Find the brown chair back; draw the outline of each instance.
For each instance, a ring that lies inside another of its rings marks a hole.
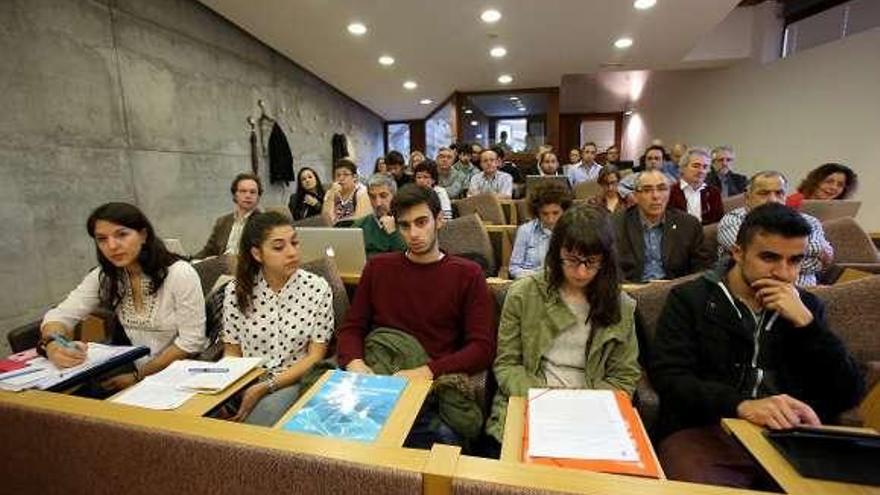
[[[488,273],[497,273],[498,268],[491,241],[479,215],[472,214],[447,221],[444,226],[439,232],[438,239],[440,248],[447,253],[452,255],[471,254],[476,254],[484,257],[488,265],[487,269]]]
[[[474,214],[478,214],[482,221],[492,224],[506,224],[507,222],[503,209],[497,197],[490,192],[481,194],[461,199],[456,201],[459,216],[463,217]]]
[[[875,263],[879,261],[877,250],[868,234],[859,226],[853,218],[845,217],[823,222],[823,226],[826,238],[835,250],[834,259],[835,263]]]
[[[573,194],[576,199],[588,199],[593,197],[597,195],[601,190],[601,186],[595,181],[587,181],[576,184],[573,189]]]
[[[722,198],[723,210],[725,213],[737,208],[741,207],[745,205],[745,194],[738,194],[728,197]]]
[[[334,326],[337,330],[342,324],[350,304],[349,298],[335,262],[332,258],[324,257],[300,264],[300,268],[319,276],[325,279],[330,286],[333,298],[334,318]]]
[[[703,228],[703,247],[706,253],[708,253],[713,263],[717,262],[718,256],[718,248],[719,244],[717,239],[718,229],[718,223],[706,225]]]
[[[320,215],[316,215],[302,219],[293,221],[292,224],[295,228],[298,227],[327,227],[329,226],[322,215],[318,214]]]

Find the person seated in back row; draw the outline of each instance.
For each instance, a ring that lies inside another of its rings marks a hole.
[[[602,167],[600,164],[595,161],[598,149],[595,143],[591,142],[586,142],[581,149],[581,163],[578,165],[571,165],[566,172],[572,187],[582,182],[595,181]]]
[[[433,160],[427,159],[415,166],[413,170],[414,182],[417,185],[424,188],[431,189],[437,194],[440,201],[442,211],[445,220],[450,220],[453,216],[451,201],[446,189],[438,184],[438,172],[436,163]]]
[[[95,241],[99,266],[89,272],[80,284],[58,306],[46,313],[41,326],[41,338],[36,349],[58,367],[72,367],[85,362],[87,345],[80,342],[64,345],[72,338],[75,325],[100,306],[114,311],[126,337],[132,345],[149,347],[150,355],[137,361],[132,371],[114,376],[100,383],[106,394],[96,390],[94,395],[101,397],[134,384],[146,376],[159,372],[176,360],[187,358],[203,350],[207,343],[205,335],[205,303],[199,276],[191,265],[166,249],[147,218],[137,207],[126,203],[107,203],[94,210],[87,220],[87,231]]]
[[[700,220],[703,225],[718,223],[724,214],[720,190],[714,186],[707,184],[705,180],[708,172],[710,159],[707,149],[695,147],[687,150],[680,164],[680,179],[671,186],[669,206],[686,212]]]
[[[493,366],[498,386],[486,430],[491,437],[502,443],[508,400],[511,396],[527,397],[529,388],[556,388],[620,390],[631,396],[641,375],[638,363],[638,347],[634,323],[635,302],[621,290],[614,248],[614,232],[607,212],[591,206],[575,206],[564,213],[553,230],[545,270],[516,281],[508,291],[500,319],[497,356]]]
[[[826,163],[811,171],[798,187],[796,192],[787,198],[786,204],[800,210],[805,200],[845,200],[850,198],[856,191],[858,187],[858,175],[850,168],[845,165],[834,163]]]
[[[323,278],[299,268],[299,241],[289,219],[277,212],[255,214],[242,234],[235,279],[226,285],[223,303],[223,339],[225,356],[264,357],[266,361],[263,366],[269,372],[263,379],[243,390],[237,412],[231,419],[261,426],[273,426],[293,404],[301,393],[299,381],[325,354],[334,329],[332,293],[328,283]]]
[[[335,163],[333,169],[334,181],[325,194],[322,210],[322,215],[327,225],[334,225],[341,221],[355,220],[367,216],[372,212],[366,188],[357,181],[358,172],[356,164],[347,158],[342,158]]]
[[[717,236],[718,244],[718,257],[723,263],[727,260],[736,243],[737,236],[743,221],[750,210],[767,203],[784,204],[786,192],[786,178],[778,171],[764,171],[756,174],[749,180],[745,195],[745,206],[732,210],[724,216],[719,224]],[[799,274],[795,284],[799,287],[817,286],[819,273],[833,263],[834,249],[826,239],[821,221],[803,212],[802,217],[809,223],[811,230],[804,258],[800,266]]]
[[[393,198],[397,191],[397,184],[389,174],[374,174],[368,181],[367,190],[373,213],[354,221],[352,227],[360,228],[363,232],[365,251],[368,258],[381,253],[397,251],[401,252],[405,250],[406,246],[398,230],[394,217],[391,212],[391,205]]]
[[[829,328],[822,303],[816,296],[794,286],[808,241],[811,226],[798,212],[781,204],[769,203],[752,209],[743,221],[732,253],[733,263],[673,289],[660,317],[649,360],[649,376],[660,397],[659,456],[669,479],[750,488],[757,480],[759,468],[742,447],[720,428],[721,418],[738,417],[765,428],[780,429],[831,422],[842,412],[857,405],[865,389],[859,368],[838,337]]]
[[[353,302],[338,333],[338,364],[349,371],[373,374],[365,341],[395,335],[394,339],[408,350],[407,360],[413,360],[412,366],[392,374],[411,380],[440,380],[451,374],[475,374],[488,369],[494,356],[493,305],[481,268],[474,262],[442,252],[438,244],[438,233],[444,222],[437,195],[431,190],[408,184],[399,190],[392,204],[392,210],[407,247],[406,253],[385,253],[370,258],[363,270]],[[427,401],[420,412],[405,444],[409,447],[429,448],[436,442],[461,445],[468,436],[479,434],[482,423],[479,406],[472,404],[480,417],[472,418],[441,416],[436,401]]]
[[[494,194],[501,199],[508,199],[512,198],[513,190],[513,180],[512,176],[500,170],[500,158],[497,152],[490,147],[481,151],[479,156],[482,172],[473,175],[470,182],[467,195],[469,197],[484,193],[490,193]]]
[[[669,178],[659,169],[636,173],[634,199],[637,204],[615,214],[618,257],[624,279],[630,282],[648,282],[654,280],[678,278],[708,268],[712,259],[703,244],[703,229],[696,218],[679,210],[667,208],[670,191]]]
[[[243,229],[249,218],[254,212],[259,211],[259,201],[262,194],[262,185],[258,176],[250,173],[240,173],[233,179],[230,188],[234,205],[233,212],[217,218],[211,232],[210,236],[205,245],[193,258],[200,259],[212,256],[231,255],[237,254],[240,236]]]
[[[572,205],[572,197],[570,191],[564,186],[556,182],[546,182],[537,185],[529,194],[528,200],[530,209],[533,219],[517,227],[516,239],[511,254],[509,265],[510,278],[517,279],[528,276],[542,269],[553,229],[558,219]]]

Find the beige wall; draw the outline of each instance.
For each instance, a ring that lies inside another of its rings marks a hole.
[[[737,167],[746,174],[769,168],[778,169],[786,173],[795,184],[812,168],[826,161],[839,161],[850,165],[859,172],[861,185],[856,197],[864,202],[858,221],[869,230],[880,230],[880,81],[880,29],[873,29],[842,40],[801,52],[790,58],[763,65],[748,62],[727,69],[657,72],[649,73],[639,100],[634,104],[636,114],[624,121],[624,156],[635,156],[653,139],[661,138],[666,145],[679,141],[705,145],[730,144],[737,150]]]

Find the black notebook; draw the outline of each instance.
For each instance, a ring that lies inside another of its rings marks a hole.
[[[880,435],[820,428],[800,427],[787,430],[771,431],[764,433],[770,442],[802,476],[840,482],[874,485],[880,485]]]

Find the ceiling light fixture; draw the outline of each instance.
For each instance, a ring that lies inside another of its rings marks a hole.
[[[394,64],[396,60],[392,57],[387,55],[382,55],[378,60],[379,63],[384,66],[389,66]]]
[[[622,49],[630,47],[634,44],[632,39],[627,37],[617,39],[614,43],[614,46],[617,48]]]
[[[507,53],[507,49],[501,46],[495,46],[497,47],[493,47],[490,51],[490,56],[494,58],[500,58],[504,57]]]
[[[479,124],[480,123],[476,120],[472,120],[471,122],[470,120],[470,125],[473,126],[478,126]]]
[[[464,113],[469,115],[472,114],[473,114],[473,110],[469,109],[465,109],[464,112]]]
[[[515,101],[519,100],[519,97],[517,96],[510,96],[509,99],[511,101]]]
[[[367,27],[363,24],[359,22],[354,22],[348,25],[347,30],[352,34],[358,36],[364,35],[367,31]]]
[[[513,81],[513,77],[510,75],[506,74],[502,74],[497,79],[499,83],[504,84],[509,84]]]
[[[517,109],[521,112],[525,112],[526,110],[526,108],[524,107],[520,107]]]
[[[630,109],[629,109],[624,112],[625,117],[626,116],[630,116],[634,114],[634,110]]]
[[[428,105],[434,102],[433,101],[433,100],[426,98],[421,100],[418,102],[422,105]]]
[[[656,0],[635,0],[634,5],[633,3],[634,8],[641,10],[645,10],[651,8],[656,5]]]
[[[483,22],[488,23],[494,23],[501,19],[501,14],[498,10],[492,9],[487,10],[483,11],[480,17]]]
[[[411,81],[406,81],[403,83],[403,87],[408,90],[413,90],[417,88],[419,86],[416,82],[409,80]]]
[[[475,138],[478,139],[482,139],[483,137],[484,136],[480,133],[479,133],[475,135]]]

